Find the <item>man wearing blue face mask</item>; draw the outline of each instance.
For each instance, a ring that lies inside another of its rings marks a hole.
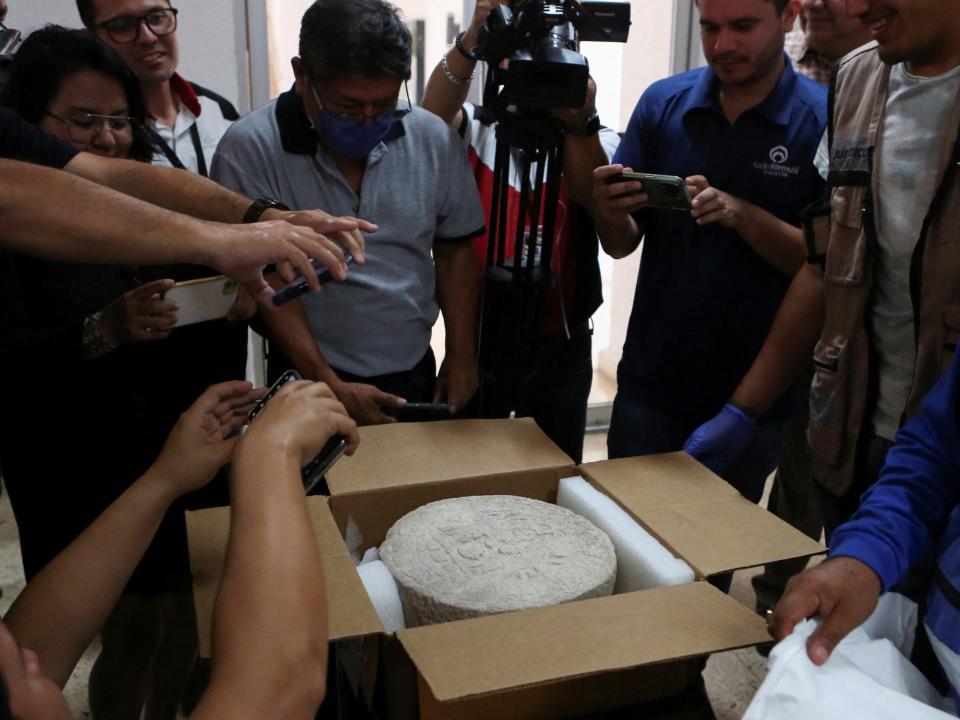
[[[379,227],[366,241],[366,264],[352,268],[347,282],[327,286],[324,292],[271,313],[272,333],[281,333],[294,348],[316,342],[315,367],[300,369],[313,379],[327,382],[357,421],[364,424],[391,422],[393,413],[408,401],[443,401],[453,413],[464,406],[477,390],[476,331],[479,297],[479,279],[470,240],[484,231],[484,219],[478,191],[457,134],[431,113],[411,106],[405,89],[411,62],[411,35],[393,7],[382,0],[318,0],[306,11],[301,24],[299,56],[291,61],[296,79],[293,89],[234,124],[219,145],[211,177],[233,189],[279,200],[293,208],[322,207],[339,216],[362,213]],[[429,338],[440,309],[446,326],[446,354],[438,377]],[[271,357],[272,373],[283,366]]]

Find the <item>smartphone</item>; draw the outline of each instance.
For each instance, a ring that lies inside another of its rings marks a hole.
[[[687,189],[684,179],[678,176],[631,172],[624,172],[608,179],[608,184],[612,184],[629,181],[640,181],[643,185],[643,192],[647,194],[649,198],[647,205],[651,207],[689,211],[692,207],[692,200]]]
[[[418,421],[448,419],[452,417],[449,407],[446,403],[418,402],[408,402],[403,407],[395,408],[390,408],[384,411],[388,414],[402,421]]]
[[[309,292],[310,288],[309,284],[303,275],[298,275],[295,279],[276,292],[272,299],[273,304],[277,306],[283,305]],[[318,280],[322,286],[333,279],[328,268],[317,261],[313,259],[312,264],[317,273]],[[344,257],[345,261],[348,266],[353,263],[353,257],[351,252],[345,252]]]
[[[238,294],[238,283],[224,276],[216,276],[177,283],[164,294],[165,299],[176,303],[181,307],[177,312],[177,321],[174,327],[180,327],[225,317],[236,302]]]
[[[348,442],[346,438],[340,435],[333,435],[311,462],[301,468],[301,478],[305,493],[311,492],[323,479],[325,474],[330,468],[342,455],[347,448]],[[282,374],[248,414],[248,422],[252,422],[264,409],[269,402],[286,384],[303,379],[295,370],[288,370]]]

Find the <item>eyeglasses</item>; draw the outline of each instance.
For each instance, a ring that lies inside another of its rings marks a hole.
[[[101,115],[89,113],[78,113],[65,118],[59,116],[51,112],[45,111],[47,115],[67,126],[69,135],[72,141],[78,145],[86,145],[90,143],[108,127],[119,142],[132,139],[134,119],[127,116]]]
[[[18,48],[21,42],[21,34],[19,30],[8,28],[0,21],[0,56],[6,56],[13,55]]]
[[[325,107],[312,83],[310,87],[318,106],[337,117],[359,123],[363,123],[369,120],[374,121],[392,121],[400,120],[410,113],[412,109],[407,83],[403,82],[406,96],[407,107],[399,107],[399,100],[395,101],[392,108],[376,112],[372,115],[364,111],[358,112],[338,112]]]
[[[103,28],[114,42],[123,44],[136,42],[139,37],[142,24],[146,24],[149,29],[155,36],[160,37],[172,34],[177,28],[177,9],[170,7],[168,8],[157,8],[142,16],[118,16],[98,24],[97,27]]]

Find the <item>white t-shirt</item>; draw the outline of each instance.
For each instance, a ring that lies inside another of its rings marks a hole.
[[[883,129],[877,155],[879,159],[879,186],[877,202],[877,225],[880,251],[877,257],[875,300],[872,310],[873,341],[879,365],[879,391],[878,404],[872,420],[875,434],[894,440],[912,386],[916,360],[914,313],[910,289],[911,260],[936,190],[938,171],[943,162],[940,152],[943,135],[955,132],[948,125],[957,93],[960,89],[960,67],[935,77],[914,76],[901,63],[892,68]]]
[[[879,175],[879,197],[875,200],[879,249],[876,259],[874,303],[871,308],[872,343],[877,356],[879,374],[878,405],[871,419],[874,433],[890,440],[894,440],[913,382],[916,360],[916,348],[913,305],[910,290],[910,273],[912,258],[936,189],[938,171],[943,159],[938,155],[942,136],[955,130],[948,126],[955,97],[960,90],[960,66],[940,76],[924,77],[911,74],[901,62],[892,68],[882,131],[876,155]],[[815,163],[826,179],[829,163],[826,133],[817,152]]]

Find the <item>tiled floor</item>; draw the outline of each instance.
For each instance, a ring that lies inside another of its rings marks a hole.
[[[717,654],[710,659],[705,674],[709,694],[718,720],[735,720],[741,717],[766,673],[766,661],[752,649]],[[0,583],[3,589],[3,596],[0,600],[0,611],[5,612],[24,584],[15,524],[6,494],[0,500]],[[92,661],[98,650],[95,643],[83,657],[65,691],[75,718],[90,718],[86,695],[86,681]],[[735,573],[731,594],[752,608],[754,599],[749,580],[754,570]],[[585,462],[606,459],[606,434],[599,433],[586,436]]]

